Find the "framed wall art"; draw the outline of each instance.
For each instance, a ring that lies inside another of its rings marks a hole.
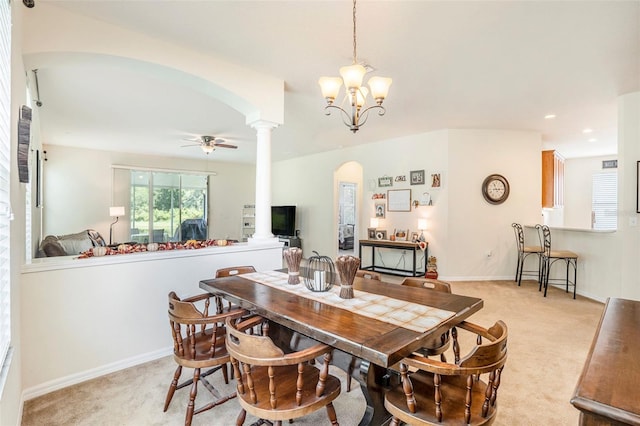
[[[389,187],[393,185],[393,178],[389,176],[378,177],[378,186],[381,187]]]
[[[375,217],[378,218],[385,218],[385,204],[383,203],[375,203]]]
[[[423,170],[416,170],[410,172],[410,184],[413,185],[420,185],[425,184],[425,171]]]
[[[372,240],[375,239],[376,239],[376,228],[368,228],[368,239]]]
[[[403,212],[407,212],[411,211],[411,189],[402,189],[400,190],[388,190],[387,193],[388,207],[388,211]]]
[[[431,176],[431,187],[434,188],[440,188],[442,184],[441,175],[441,173],[432,173]]]

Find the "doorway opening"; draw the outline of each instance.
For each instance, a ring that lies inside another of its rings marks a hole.
[[[339,182],[338,225],[338,248],[339,255],[355,255],[356,216],[356,206],[357,184],[352,182]]]

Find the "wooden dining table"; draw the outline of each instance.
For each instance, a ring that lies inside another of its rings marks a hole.
[[[461,322],[483,307],[483,300],[478,298],[438,292],[374,280],[356,277],[353,284],[357,296],[359,291],[451,312],[451,316],[443,320],[433,327],[420,331],[403,327],[350,310],[311,299],[295,292],[279,289],[240,275],[200,281],[200,287],[213,294],[218,294],[227,300],[269,320],[276,325],[329,345],[345,353],[360,359],[360,370],[354,378],[360,383],[367,405],[365,413],[359,425],[382,425],[390,416],[383,407],[384,393],[389,383],[388,368],[419,348],[434,335],[439,335]],[[339,367],[346,369],[346,365],[337,361]]]

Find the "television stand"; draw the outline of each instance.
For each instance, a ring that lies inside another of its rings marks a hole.
[[[293,236],[278,236],[279,241],[284,242],[284,246],[287,247],[297,247],[301,248],[301,239],[297,237]]]

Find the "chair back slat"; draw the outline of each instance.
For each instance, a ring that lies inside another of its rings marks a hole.
[[[235,266],[233,267],[221,268],[216,271],[216,278],[220,278],[242,274],[256,272],[255,268],[252,266]]]
[[[451,288],[449,283],[435,279],[406,277],[401,284],[402,285],[433,290],[446,293],[451,293]]]

